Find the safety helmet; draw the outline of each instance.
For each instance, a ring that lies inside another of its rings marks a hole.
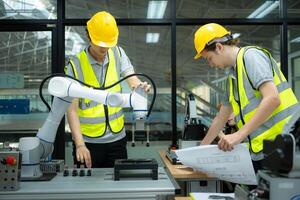
[[[93,44],[94,44],[101,47],[107,47],[109,48],[114,46],[117,44],[119,32],[115,19],[110,13],[103,11],[101,11],[92,16],[92,17],[87,23],[87,27],[90,38]]]
[[[204,49],[206,45],[213,41],[215,39],[221,38],[227,35],[228,35],[232,34],[222,26],[218,24],[214,23],[211,23],[204,25],[199,28],[194,35],[194,43],[197,53],[194,58],[195,59],[197,59],[201,57],[201,53]],[[218,42],[223,42],[228,40],[227,38],[226,40],[220,41]]]

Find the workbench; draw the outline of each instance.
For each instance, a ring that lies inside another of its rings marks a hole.
[[[58,173],[51,181],[40,181],[20,182],[20,189],[16,191],[6,192],[0,192],[0,199],[10,200],[55,199],[59,199],[64,200],[69,199],[98,199],[96,200],[118,199],[122,200],[129,199],[136,199],[143,200],[141,199],[154,200],[158,199],[163,200],[168,199],[174,199],[176,186],[168,176],[164,168],[160,167],[158,170],[158,180],[152,180],[151,178],[147,177],[138,176],[139,173],[135,174],[136,172],[132,171],[128,171],[128,176],[131,172],[135,177],[122,178],[118,181],[114,181],[113,168],[92,168],[92,176],[72,176],[71,174],[68,176],[63,176],[63,173]]]
[[[180,164],[173,165],[170,160],[166,157],[166,150],[160,150],[159,154],[166,168],[176,181],[185,183],[184,184],[184,188],[183,195],[187,195],[191,192],[221,192],[222,182],[218,179],[214,177],[211,177],[204,173],[198,171],[194,171],[193,169]]]

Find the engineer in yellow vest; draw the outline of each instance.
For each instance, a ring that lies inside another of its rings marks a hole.
[[[195,59],[202,57],[206,60],[211,67],[222,69],[229,68],[231,73],[228,77],[228,98],[223,102],[219,112],[213,121],[206,135],[201,144],[210,144],[224,127],[224,126],[232,112],[234,113],[234,119],[239,130],[233,134],[225,135],[219,140],[218,145],[221,150],[228,151],[232,150],[236,144],[243,142],[248,144],[253,162],[254,168],[256,171],[261,168],[261,161],[263,158],[263,140],[268,139],[273,139],[282,132],[283,127],[292,115],[290,115],[297,105],[297,100],[294,94],[276,62],[268,51],[260,47],[255,46],[237,47],[239,40],[221,25],[214,23],[210,23],[200,27],[196,32],[194,36],[194,44],[197,53]]]
[[[115,159],[127,159],[127,154],[126,143],[127,143],[124,124],[124,115],[121,107],[112,107],[97,103],[88,99],[75,99],[72,103],[68,111],[67,116],[72,134],[73,144],[73,151],[74,163],[85,163],[86,167],[92,167],[96,168],[105,167],[113,167]],[[134,73],[134,70],[129,59],[123,49],[117,45],[119,31],[114,17],[108,12],[102,11],[95,14],[87,23],[87,35],[90,41],[90,45],[70,60],[65,70],[66,74],[70,75],[94,87],[103,88],[117,82],[120,78]],[[132,89],[141,86],[147,91],[152,87],[146,82],[141,82],[135,75],[126,80],[128,84]],[[121,92],[121,84],[117,85],[107,90],[115,92]]]

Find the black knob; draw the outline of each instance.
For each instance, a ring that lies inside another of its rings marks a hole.
[[[69,176],[69,170],[65,169],[63,173],[63,176]]]
[[[79,176],[82,176],[80,177],[85,176],[85,172],[82,168],[79,173]]]
[[[72,172],[72,176],[77,176],[78,174],[77,170],[75,168]]]
[[[87,176],[91,176],[91,169],[88,169],[87,172]]]

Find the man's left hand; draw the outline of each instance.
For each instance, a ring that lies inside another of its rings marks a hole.
[[[243,139],[239,133],[240,132],[235,132],[235,133],[227,135],[225,135],[219,140],[218,145],[219,149],[223,150],[224,151],[229,151],[233,150],[234,146],[234,145],[238,144],[243,141]]]

